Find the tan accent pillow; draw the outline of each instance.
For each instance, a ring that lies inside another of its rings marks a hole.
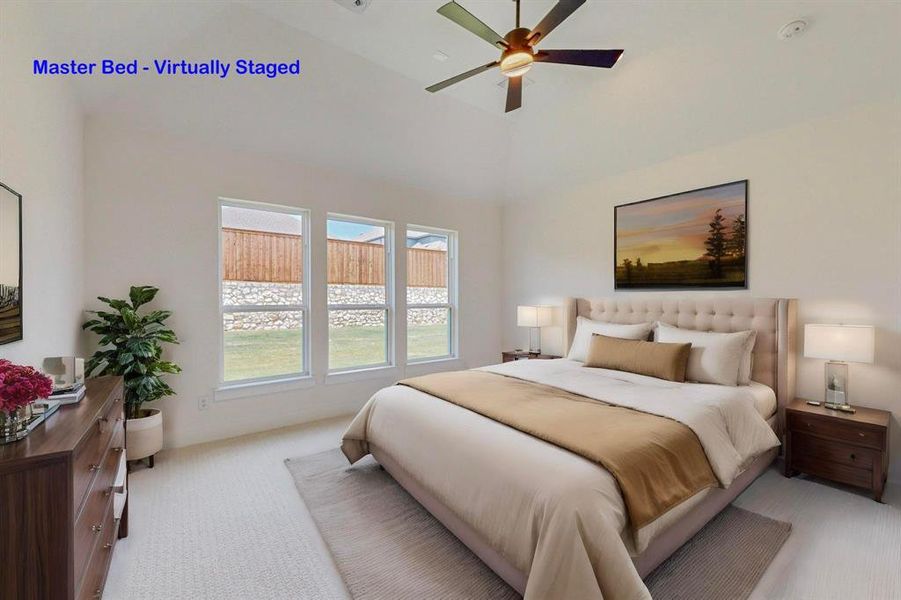
[[[672,381],[684,382],[691,347],[691,343],[665,343],[623,339],[593,334],[584,366],[610,369],[635,373]]]

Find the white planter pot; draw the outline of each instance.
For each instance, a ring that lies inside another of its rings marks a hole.
[[[127,446],[126,455],[128,460],[139,460],[154,455],[162,449],[163,443],[163,424],[161,411],[157,409],[147,409],[143,411],[145,416],[127,420]]]

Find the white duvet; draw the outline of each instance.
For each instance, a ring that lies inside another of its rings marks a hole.
[[[367,454],[371,443],[390,456],[405,472],[481,535],[484,541],[527,576],[526,599],[551,598],[650,598],[629,556],[642,552],[649,542],[691,499],[642,529],[634,539],[630,536],[626,511],[615,479],[605,469],[579,456],[460,407],[405,386],[394,386],[377,391],[347,429],[343,449],[352,462]],[[728,487],[745,466],[760,454],[778,445],[778,439],[755,408],[754,395],[747,387],[728,387],[705,384],[680,384],[623,372],[583,367],[578,361],[560,360],[515,361],[482,369],[552,386],[606,402],[672,418],[695,431],[722,487]]]

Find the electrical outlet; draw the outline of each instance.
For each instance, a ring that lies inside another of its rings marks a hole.
[[[209,407],[210,397],[208,396],[201,396],[198,400],[198,406],[199,410],[205,410]]]

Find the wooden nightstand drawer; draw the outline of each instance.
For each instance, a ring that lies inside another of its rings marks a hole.
[[[856,445],[865,446],[880,450],[884,448],[884,431],[870,429],[851,425],[832,419],[824,419],[819,417],[789,412],[788,426],[791,431],[844,441]]]
[[[794,434],[793,441],[794,447],[797,452],[811,459],[819,459],[861,469],[871,470],[876,462],[881,459],[881,454],[877,451],[861,447],[810,436],[799,432]]]
[[[860,487],[869,488],[873,485],[873,474],[871,470],[856,468],[837,463],[833,463],[804,456],[800,456],[793,460],[793,466],[802,472],[821,477],[837,482]]]

